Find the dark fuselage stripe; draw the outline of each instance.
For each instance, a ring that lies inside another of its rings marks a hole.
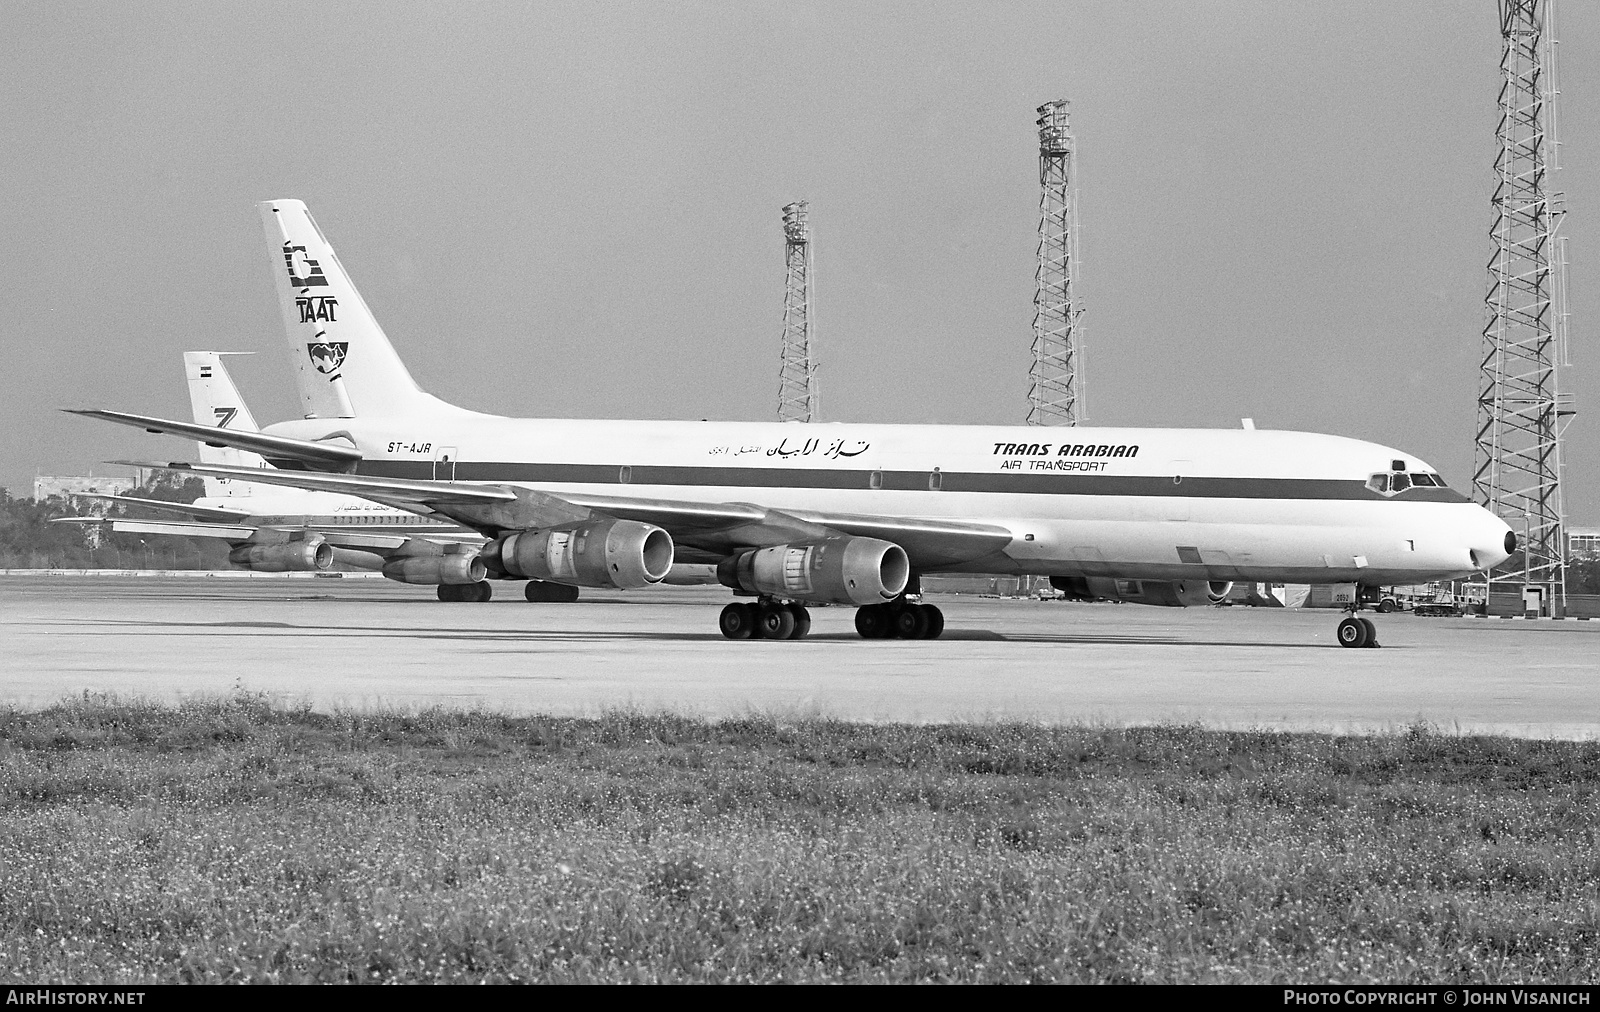
[[[437,464],[431,461],[368,460],[359,463],[356,474],[401,479],[570,484],[776,488],[931,491],[934,474],[926,471],[889,471],[707,466],[624,465],[463,461]],[[1277,478],[1135,476],[1084,474],[937,472],[938,489],[947,492],[1194,498],[1398,501],[1465,503],[1468,498],[1448,488],[1413,488],[1392,497],[1381,496],[1356,480]]]

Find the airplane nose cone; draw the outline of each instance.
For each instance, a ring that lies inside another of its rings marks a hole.
[[[1473,540],[1471,551],[1474,563],[1481,569],[1491,569],[1506,561],[1518,548],[1518,537],[1504,521],[1485,510],[1481,532]]]

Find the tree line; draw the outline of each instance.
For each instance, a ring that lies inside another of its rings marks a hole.
[[[227,545],[218,539],[111,533],[109,526],[52,522],[63,518],[102,514],[109,518],[172,520],[182,517],[150,508],[107,503],[85,497],[16,498],[0,488],[0,569],[229,569]],[[187,504],[205,493],[200,478],[171,475],[157,478],[128,492],[128,496]]]

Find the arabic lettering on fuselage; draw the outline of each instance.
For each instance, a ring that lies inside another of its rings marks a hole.
[[[708,456],[719,456],[726,455],[735,457],[756,454],[785,459],[819,456],[826,459],[836,459],[856,457],[870,449],[870,443],[862,440],[808,438],[803,440],[786,438],[777,445],[769,448],[762,445],[718,446],[708,449]]]
[[[837,439],[830,441],[824,450],[823,440],[819,438],[809,438],[792,447],[790,439],[785,438],[780,444],[767,450],[767,456],[776,456],[784,458],[811,456],[820,452],[826,459],[850,458],[865,452],[871,445],[865,441]]]

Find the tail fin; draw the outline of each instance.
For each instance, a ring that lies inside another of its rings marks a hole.
[[[271,251],[272,267],[291,352],[298,390],[306,417],[353,417],[358,409],[368,415],[396,413],[441,403],[420,390],[351,282],[330,245],[300,200],[273,200],[259,205]]]
[[[222,362],[223,352],[185,352],[184,360],[194,421],[199,424],[241,431],[259,431],[259,427]],[[201,463],[260,468],[269,466],[259,454],[228,447],[214,446],[203,441],[198,444]],[[255,486],[243,482],[207,477],[205,481],[207,497],[247,496]]]

